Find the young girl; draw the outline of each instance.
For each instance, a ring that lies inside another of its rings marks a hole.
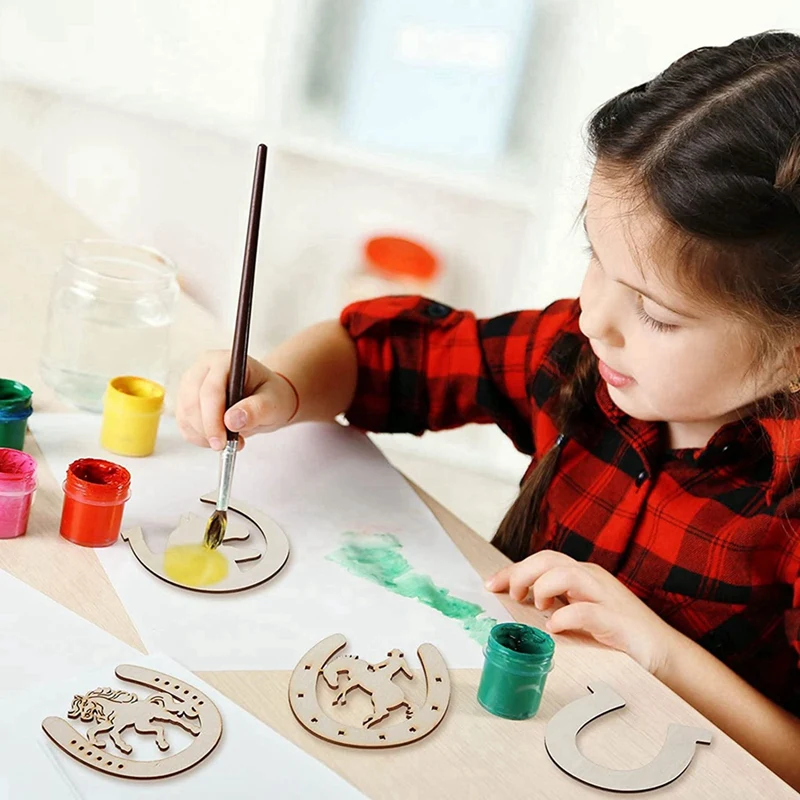
[[[800,476],[800,293],[800,38],[785,33],[769,33],[689,53],[655,78],[612,99],[590,120],[589,139],[596,161],[583,216],[591,255],[579,300],[558,301],[542,311],[521,311],[486,320],[419,297],[389,297],[351,305],[338,320],[316,325],[283,344],[265,362],[249,360],[247,398],[224,414],[225,425],[245,437],[293,422],[332,419],[342,411],[355,426],[374,431],[419,433],[473,423],[496,423],[532,461],[519,495],[492,541],[515,562],[488,582],[489,588],[547,609],[562,598],[547,624],[551,632],[581,631],[629,654],[794,786],[800,788],[800,498],[794,486]],[[177,416],[184,435],[196,444],[222,448],[227,353],[206,355],[184,378]]]

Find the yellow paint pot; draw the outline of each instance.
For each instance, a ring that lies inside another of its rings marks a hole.
[[[153,452],[164,401],[164,389],[161,385],[143,378],[131,376],[113,378],[109,383],[105,394],[101,441],[102,447],[115,454],[127,456],[147,456]]]

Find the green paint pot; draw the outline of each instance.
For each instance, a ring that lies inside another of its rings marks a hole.
[[[548,634],[536,628],[519,623],[502,623],[492,627],[485,651],[485,661],[477,696],[479,702],[490,713],[508,719],[521,720],[533,717],[538,711],[547,676],[553,667],[554,641]]]
[[[32,412],[32,391],[25,385],[11,379],[0,379],[0,447],[19,450],[23,450],[28,418]]]

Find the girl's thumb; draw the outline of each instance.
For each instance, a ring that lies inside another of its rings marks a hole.
[[[261,395],[255,394],[244,399],[230,408],[226,413],[224,419],[225,424],[228,429],[235,432],[242,432],[263,425],[269,425],[269,406]]]
[[[252,410],[248,408],[248,402],[247,399],[233,406],[225,413],[224,422],[228,429],[235,432],[239,432],[247,428],[249,422],[252,418]]]

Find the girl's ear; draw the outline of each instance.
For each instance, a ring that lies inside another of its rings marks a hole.
[[[790,377],[787,387],[789,392],[794,394],[800,391],[800,343],[794,347],[791,354],[792,358],[788,366]]]
[[[790,353],[789,363],[786,368],[789,376],[789,381],[787,385],[788,391],[793,394],[800,392],[800,341],[794,345]]]

